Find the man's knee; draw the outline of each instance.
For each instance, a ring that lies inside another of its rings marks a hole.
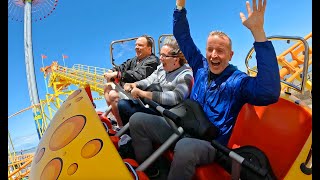
[[[117,91],[113,90],[112,89],[109,93],[109,97],[111,102],[118,102],[119,100],[119,93]]]
[[[185,160],[187,161],[191,160],[195,158],[195,150],[196,146],[187,138],[183,138],[177,142],[174,149],[174,158],[177,158],[181,160]]]
[[[143,117],[144,113],[138,112],[135,113],[131,116],[129,120],[130,126],[129,125],[130,129],[135,129],[142,128],[142,126],[144,123],[143,119],[144,119]]]

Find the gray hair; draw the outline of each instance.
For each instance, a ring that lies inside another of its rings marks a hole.
[[[232,49],[232,41],[229,36],[225,33],[221,31],[216,31],[218,30],[214,31],[211,31],[209,35],[210,36],[214,36],[214,35],[218,36],[222,38],[227,38],[229,41],[231,51]]]
[[[179,57],[179,63],[181,66],[185,64],[186,63],[187,63],[186,59],[183,54],[176,40],[173,36],[169,36],[165,37],[165,38],[163,42],[163,46],[168,46],[172,48],[171,52],[169,53],[172,55]]]

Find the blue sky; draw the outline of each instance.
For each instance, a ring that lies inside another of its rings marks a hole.
[[[172,34],[172,16],[175,0],[135,0],[114,1],[108,0],[82,1],[69,1],[63,0],[58,2],[56,9],[50,16],[43,20],[32,23],[32,37],[34,62],[39,98],[44,100],[46,91],[43,76],[39,69],[42,67],[41,54],[45,54],[48,58],[44,60],[44,65],[50,65],[53,60],[58,60],[58,64],[62,64],[62,53],[70,57],[64,60],[68,67],[77,64],[107,68],[111,68],[109,48],[111,41],[139,36],[146,33],[157,40],[160,34]],[[211,30],[222,30],[230,36],[233,42],[234,55],[231,63],[237,66],[241,70],[245,71],[244,60],[253,42],[253,38],[249,30],[242,25],[239,15],[240,11],[246,13],[245,0],[227,1],[214,1],[210,0],[194,1],[188,0],[186,7],[188,12],[187,16],[190,24],[191,34],[199,49],[204,53],[207,36]],[[265,18],[265,29],[267,36],[276,35],[291,35],[303,37],[312,31],[312,0],[283,0],[279,1],[269,0],[267,6]],[[23,32],[23,22],[12,21],[8,18],[8,116],[31,105],[28,90],[24,55]],[[31,110],[7,120],[9,130],[16,150],[25,149],[37,145],[38,141],[36,130]],[[100,100],[97,104],[102,110],[105,106],[105,102]]]

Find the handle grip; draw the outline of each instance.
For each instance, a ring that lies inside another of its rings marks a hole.
[[[244,158],[240,155],[236,153],[228,148],[222,145],[218,142],[214,140],[213,139],[211,143],[213,147],[214,147],[220,151],[224,154],[232,158],[245,167],[246,167],[252,171],[263,177],[265,177],[266,176],[268,171],[264,168],[262,168],[254,164],[253,164],[249,161]]]

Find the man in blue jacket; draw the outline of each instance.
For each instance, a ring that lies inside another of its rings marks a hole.
[[[210,33],[207,39],[206,50],[206,57],[203,56],[192,40],[190,33],[189,25],[186,17],[185,0],[176,0],[176,6],[173,16],[173,33],[181,49],[193,70],[195,81],[190,97],[201,105],[208,118],[219,130],[216,140],[222,144],[227,145],[229,139],[238,114],[245,103],[249,103],[253,105],[264,106],[277,102],[280,95],[280,78],[276,55],[274,48],[271,42],[267,40],[264,30],[264,15],[266,7],[266,0],[258,0],[258,3],[254,0],[252,10],[248,1],[246,3],[248,14],[248,19],[241,11],[240,16],[243,25],[247,27],[251,32],[255,40],[253,44],[256,52],[257,64],[259,72],[256,77],[250,77],[245,73],[240,71],[234,66],[229,63],[233,55],[231,39],[224,33],[220,31],[214,31]],[[209,163],[214,161],[216,150],[210,144],[210,142],[192,138],[183,138],[176,143],[174,157],[170,170],[168,179],[191,179],[195,171],[195,166]]]
[[[173,34],[177,41],[182,52],[185,56],[194,73],[194,84],[190,97],[201,105],[208,119],[218,130],[218,136],[214,139],[224,145],[227,145],[234,125],[237,117],[242,107],[246,102],[255,105],[265,106],[277,102],[280,95],[280,78],[276,55],[274,48],[271,42],[267,40],[263,27],[264,23],[264,16],[266,5],[266,0],[259,0],[258,4],[253,0],[253,6],[251,10],[250,3],[246,2],[248,14],[248,19],[242,12],[240,15],[243,25],[247,27],[252,33],[255,40],[253,44],[256,52],[257,64],[259,72],[256,77],[250,77],[245,73],[240,71],[234,66],[229,63],[233,55],[231,39],[224,33],[220,31],[214,31],[210,33],[207,39],[206,50],[206,57],[203,56],[191,38],[189,26],[186,16],[185,0],[176,0],[176,6],[173,16]],[[183,179],[192,179],[196,166],[210,163],[214,161],[216,156],[216,149],[207,141],[194,138],[185,138],[179,140],[175,145],[174,154],[169,173],[168,180]],[[136,138],[133,144],[154,142],[161,143],[173,133],[168,124],[164,121],[154,121],[150,120],[144,124],[148,128],[137,128],[137,133],[130,128],[131,133],[139,134],[140,138]],[[145,153],[141,150],[134,149],[136,154]]]

